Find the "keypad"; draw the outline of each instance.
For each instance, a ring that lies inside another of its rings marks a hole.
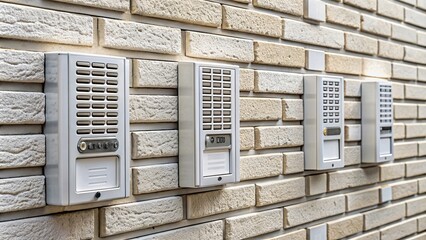
[[[389,84],[380,84],[379,89],[380,110],[379,115],[380,113],[380,123],[388,125],[388,124],[392,124],[393,113],[392,112],[392,101],[393,103],[392,96],[392,86]]]
[[[340,92],[341,84],[339,80],[329,79],[324,79],[322,82],[322,87],[323,93],[322,91],[323,101],[322,99],[323,107],[323,123],[328,124],[340,123],[341,119],[340,112]]]

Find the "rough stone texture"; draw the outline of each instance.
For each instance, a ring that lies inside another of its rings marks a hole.
[[[286,201],[298,198],[305,197],[305,180],[302,176],[297,178],[288,179],[282,180],[272,181],[261,183],[256,183],[256,206],[263,206]]]
[[[283,173],[286,174],[291,174],[301,172],[305,171],[304,170],[304,152],[285,152],[287,153],[283,153],[283,168],[284,166]]]
[[[290,206],[284,207],[284,222],[285,227],[291,227],[310,222],[323,218],[333,216],[345,212],[345,200],[344,195],[339,195],[335,196],[329,197],[310,201]],[[315,209],[315,211],[312,210]]]
[[[303,106],[303,100],[299,99],[282,99],[282,108],[283,112],[282,117],[283,121],[295,121],[302,120],[304,119]]]
[[[361,102],[349,101],[345,101],[344,104],[344,118],[347,119],[361,119]]]
[[[241,62],[252,62],[254,59],[253,41],[249,40],[241,39],[201,33],[195,32],[186,32],[186,55],[192,57],[211,59],[228,61]]]
[[[44,82],[44,53],[22,51],[6,50],[0,50],[0,81],[8,82],[33,83],[40,83]]]
[[[7,168],[29,167],[44,166],[45,164],[45,135],[27,135],[23,136],[15,135],[9,136],[0,136],[0,169]]]
[[[395,99],[404,99],[405,97],[405,89],[404,84],[397,83],[393,82],[392,85],[392,92],[393,90],[392,97]]]
[[[222,17],[221,4],[198,0],[164,0],[160,1],[152,0],[132,0],[132,13],[147,16],[166,19],[183,22],[214,27],[220,27]]]
[[[53,0],[55,1],[64,2],[73,4],[82,5],[93,7],[106,9],[111,10],[124,11],[129,10],[130,2],[130,0],[88,0],[90,1],[84,0]]]
[[[378,209],[377,209],[364,213],[364,230],[369,230],[373,228],[387,224],[402,218],[405,216],[405,203],[398,203],[400,204],[395,204],[385,207]]]
[[[393,104],[394,108],[394,118],[397,119],[408,119],[417,118],[417,105],[415,104],[407,104],[399,103],[395,103]]]
[[[412,28],[407,27],[402,25],[392,24],[392,33],[391,38],[394,39],[406,42],[412,43],[416,43],[417,39],[417,37],[416,30]]]
[[[345,33],[345,50],[346,50],[354,52],[363,53],[371,55],[373,55],[377,54],[378,50],[378,41],[375,39],[361,35],[357,34],[349,33]]]
[[[343,73],[356,75],[360,75],[362,72],[362,58],[349,56],[345,55],[337,54],[326,53],[328,54],[325,54],[325,71],[328,72]]]
[[[380,40],[379,41],[378,56],[385,58],[393,59],[398,60],[402,60],[404,56],[404,49],[403,45],[398,44]]]
[[[378,0],[377,5],[377,13],[380,15],[392,18],[399,20],[403,20],[404,18],[404,10],[403,6],[394,3],[394,2],[386,0]]]
[[[426,33],[424,32],[418,31],[417,34],[417,44],[422,46],[426,46]]]
[[[368,58],[363,58],[363,71],[362,71],[364,76],[374,77],[383,78],[390,78],[392,73],[392,66],[390,62],[377,60]]]
[[[0,3],[0,38],[18,39],[19,40],[34,41],[58,43],[89,46],[93,45],[93,18],[85,16],[60,12],[45,10],[38,8],[29,7]]]
[[[369,168],[361,168],[357,169],[343,170],[335,172],[328,173],[328,191],[334,191],[354,187],[372,184],[378,182],[379,182],[379,169],[376,167]]]
[[[269,36],[274,37],[280,37],[282,34],[282,27],[281,18],[277,16],[244,9],[223,5],[223,19],[222,28],[225,29],[256,34]]]
[[[18,220],[14,220],[0,223],[0,239],[58,239],[59,237],[62,239],[91,239],[95,237],[94,228],[95,230],[94,218],[95,210],[87,210],[85,211],[81,211],[70,213],[38,217],[29,218]]]
[[[361,163],[361,146],[346,146],[345,145],[344,150],[345,166],[347,166],[359,164]]]
[[[356,29],[360,27],[360,14],[357,12],[345,8],[334,6],[336,5],[326,5],[326,21],[328,22],[337,24],[349,27],[356,28]]]
[[[417,67],[410,65],[404,64],[392,63],[392,78],[398,79],[409,80],[416,80],[417,78]]]
[[[346,124],[345,127],[345,141],[349,141],[347,142],[354,141],[360,141],[361,139],[361,125],[359,124]]]
[[[426,14],[423,12],[417,10],[406,8],[405,9],[405,22],[422,28],[426,28]]]
[[[394,158],[397,159],[401,159],[406,158],[413,157],[417,156],[418,151],[417,150],[417,143],[403,142],[397,142],[399,143],[394,143]]]
[[[32,176],[30,177],[10,178],[4,179],[0,179],[0,213],[25,210],[28,209],[39,208],[45,206],[45,176]]]
[[[412,138],[421,137],[425,137],[426,135],[426,123],[412,123],[414,124],[407,123],[406,126],[406,138]]]
[[[404,61],[410,62],[424,64],[425,66],[426,62],[426,50],[423,49],[425,48],[416,48],[405,46],[405,50]]]
[[[379,189],[377,188],[372,188],[374,189],[370,189],[354,192],[353,192],[346,194],[346,209],[348,212],[356,210],[375,205],[379,204]]]
[[[181,51],[181,30],[176,28],[157,26],[147,24],[124,21],[105,19],[98,19],[99,31],[100,45],[104,47],[118,49],[142,51],[169,54],[179,54]]]
[[[426,154],[426,141],[421,141],[423,142],[418,142],[418,155],[421,156],[425,156]]]
[[[157,61],[143,60],[133,60],[133,87],[159,88],[177,88],[178,84],[177,77],[178,79],[178,63],[176,62]]]
[[[421,119],[426,119],[426,104],[419,104],[418,107],[418,118]]]
[[[312,175],[305,177],[306,183],[306,195],[310,196],[325,193],[327,190],[327,174],[322,174]]]
[[[255,187],[253,183],[252,185],[248,185],[226,188],[220,190],[201,193],[195,194],[187,195],[187,219],[193,219],[212,215],[227,212],[251,207],[255,205]]]
[[[299,146],[303,145],[303,126],[276,126],[272,127],[255,127],[255,148],[258,149],[279,148],[286,147],[290,147]]]
[[[426,210],[426,197],[424,196],[422,197],[418,197],[414,199],[406,201],[407,216],[410,216],[425,212]]]
[[[414,180],[410,181],[405,181],[392,184],[388,185],[392,187],[392,200],[395,200],[410,196],[417,194],[418,190],[418,182],[417,180]]]
[[[300,16],[304,15],[303,14],[303,0],[253,0],[253,5],[257,7],[268,9],[293,15]]]
[[[305,53],[304,48],[280,44],[259,41],[255,41],[254,45],[255,63],[274,65],[301,68],[305,66]]]
[[[255,70],[255,92],[277,93],[298,94],[303,94],[303,75],[299,74],[285,73],[281,72],[263,71]]]
[[[426,230],[426,215],[423,215],[419,217],[418,220],[418,232],[422,232]]]
[[[426,172],[426,160],[416,160],[418,161],[408,162],[406,164],[406,177],[410,177],[425,174]]]
[[[250,69],[240,69],[240,91],[253,91],[254,89],[254,70]]]
[[[45,96],[43,93],[21,92],[4,92],[0,91],[0,113],[0,125],[3,124],[43,124],[45,120],[45,114],[44,116],[45,108]]]
[[[407,99],[422,100],[426,100],[426,94],[424,94],[426,90],[426,87],[424,86],[417,85],[405,84],[405,98]]]
[[[380,230],[381,234],[381,239],[401,239],[406,236],[410,235],[417,232],[417,220],[415,219],[411,219],[399,223],[388,226]]]
[[[240,150],[249,150],[254,148],[254,128],[250,127],[246,127],[248,128],[240,128]]]
[[[213,221],[215,222],[210,222],[191,226],[165,232],[159,233],[160,234],[149,235],[145,237],[135,238],[135,240],[174,240],[178,239],[209,240],[223,240],[223,233],[224,229],[223,225],[223,221]]]
[[[244,239],[271,232],[281,229],[283,226],[283,213],[282,209],[275,209],[273,210],[265,211],[257,213],[253,213],[235,217],[227,218],[225,221],[225,239],[229,240],[238,239]]]
[[[132,168],[133,186],[133,194],[140,194],[154,192],[164,191],[173,189],[177,189],[179,187],[178,166],[175,162],[171,164],[165,164],[148,166],[144,166]]]
[[[301,229],[296,231],[295,231],[281,235],[275,237],[267,238],[270,240],[306,240],[307,238],[306,239],[307,234],[305,229]]]
[[[372,231],[374,232],[369,232],[367,233],[354,238],[351,238],[351,240],[380,240],[380,232],[378,231]]]
[[[343,0],[343,1],[345,4],[353,6],[359,8],[364,9],[368,11],[376,11],[376,0]]]
[[[360,97],[361,95],[361,81],[357,80],[355,80],[345,79],[344,90],[344,92],[345,96],[350,97]]]
[[[283,39],[288,40],[310,44],[339,49],[343,47],[344,43],[344,35],[342,31],[336,30],[329,28],[324,27],[301,22],[287,19],[283,19],[284,28],[283,33]]]
[[[100,231],[101,237],[113,235],[125,232],[148,228],[179,221],[183,219],[183,203],[181,197],[167,197],[169,198],[164,198],[147,201],[137,202],[127,204],[117,205],[106,207],[100,209]]]
[[[374,17],[367,15],[362,14],[361,17],[361,30],[368,33],[375,34],[381,36],[391,36],[391,26],[390,22]]]
[[[405,176],[405,164],[403,163],[391,163],[389,164],[379,165],[380,173],[380,181],[386,181],[401,178]]]
[[[178,97],[174,96],[165,96],[143,95],[130,95],[129,103],[130,117],[130,123],[149,122],[178,122]]]
[[[279,120],[282,116],[282,105],[280,99],[272,98],[247,98],[243,97],[245,98],[240,98],[240,120],[243,121],[269,120]]]
[[[327,223],[328,233],[328,239],[330,240],[334,240],[343,238],[363,231],[363,215],[361,214],[358,214],[343,218],[333,221]]]
[[[274,154],[270,154],[251,156],[240,156],[240,177],[241,181],[245,180],[262,178],[276,176],[282,174],[283,164],[283,159],[282,154],[278,153]]]
[[[132,159],[139,159],[156,157],[177,156],[178,154],[178,130],[166,130],[162,131],[148,131],[132,132]]]

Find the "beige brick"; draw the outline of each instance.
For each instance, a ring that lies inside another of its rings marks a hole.
[[[328,191],[334,191],[342,189],[367,185],[379,182],[379,168],[375,167],[368,168],[354,169],[346,170],[342,170],[335,172],[328,173]]]
[[[255,148],[258,149],[280,148],[287,147],[292,147],[299,146],[303,145],[303,126],[275,126],[271,127],[255,127]]]
[[[412,138],[421,137],[425,137],[426,135],[426,123],[416,123],[410,124],[412,123],[408,123],[404,126],[406,126],[406,138]]]
[[[113,235],[121,233],[154,227],[183,220],[183,203],[181,197],[170,197],[158,199],[112,206],[106,207],[100,209],[100,233],[101,237]]]
[[[192,57],[210,59],[229,61],[242,62],[252,62],[254,59],[253,41],[249,40],[227,37],[217,35],[207,34],[195,32],[186,32],[186,55]]]
[[[303,100],[299,99],[282,99],[282,106],[283,112],[282,117],[283,121],[287,121],[302,120],[304,119],[303,108]]]
[[[400,60],[402,60],[404,56],[404,49],[403,45],[398,44],[380,40],[379,41],[378,56],[385,58]]]
[[[2,19],[0,17],[0,38],[17,39],[27,41],[33,41],[57,43],[77,45],[90,46],[93,44],[93,18],[91,17],[41,9],[37,8],[1,3],[0,6]]]
[[[426,94],[424,94],[426,90],[426,87],[418,85],[405,84],[405,98],[407,99],[422,100],[426,100]]]
[[[261,178],[277,176],[282,174],[283,164],[283,158],[281,153],[277,153],[273,154],[269,154],[250,156],[240,156],[240,175],[241,181],[252,179],[256,179]]]
[[[389,206],[374,210],[364,213],[364,230],[370,230],[370,229],[390,223],[402,218],[405,216],[405,203],[401,203],[397,204],[394,204]]]
[[[392,82],[392,92],[393,90],[392,97],[395,99],[404,99],[405,97],[405,89],[404,84],[403,84]]]
[[[253,0],[253,5],[257,7],[268,9],[293,15],[300,16],[304,15],[303,14],[303,0]]]
[[[417,217],[418,223],[418,232],[422,232],[426,230],[426,215],[424,215],[420,216],[418,219]]]
[[[404,61],[411,62],[415,63],[426,64],[426,50],[423,48],[416,48],[405,46],[405,50]]]
[[[222,28],[225,29],[256,34],[269,36],[274,37],[280,37],[282,34],[282,27],[281,18],[277,16],[239,8],[223,5],[223,19]]]
[[[402,25],[392,24],[392,33],[391,38],[394,39],[406,42],[415,43],[416,43],[417,39],[417,37],[416,30],[412,28],[408,27]]]
[[[225,237],[227,240],[240,239],[244,239],[279,230],[283,227],[283,213],[282,209],[274,209],[272,210],[266,211],[248,214],[229,218],[225,219]],[[257,227],[252,227],[255,225]]]
[[[343,47],[344,43],[344,36],[342,31],[336,30],[329,28],[324,27],[301,22],[292,20],[284,19],[283,22],[284,26],[283,35],[283,39],[293,41],[322,46],[326,47],[335,48],[339,49]]]
[[[423,142],[418,142],[418,155],[421,156],[425,156],[426,154],[426,141],[421,141]]]
[[[354,238],[351,238],[351,240],[380,240],[380,232],[378,231],[372,231],[374,232],[369,232],[367,233]]]
[[[380,230],[381,234],[381,239],[401,239],[406,236],[410,235],[417,232],[417,220],[415,219],[411,219],[399,223],[388,226]]]
[[[288,233],[274,237],[268,239],[272,240],[306,240],[306,230],[304,229],[300,229],[302,230],[299,230]]]
[[[4,92],[0,91],[0,112],[1,110],[0,119],[0,125],[5,124],[43,124],[45,121],[45,96],[43,93],[23,92]]]
[[[426,34],[425,32],[417,31],[417,44],[422,46],[426,46]]]
[[[376,1],[378,0],[343,0],[343,1],[345,4],[370,11],[376,11]]]
[[[425,174],[426,172],[426,160],[415,160],[417,161],[407,162],[406,165],[406,177],[410,177]]]
[[[4,179],[0,179],[0,213],[8,212],[25,210],[29,209],[38,208],[45,206],[45,176],[29,176],[31,177],[8,178]]]
[[[414,199],[406,201],[407,216],[410,216],[425,212],[426,210],[426,197],[424,196],[422,197],[418,197]]]
[[[286,73],[282,72],[263,71],[255,70],[255,87],[254,91],[257,92],[276,93],[299,94],[303,94],[303,75],[299,74]]]
[[[367,58],[363,58],[363,69],[362,74],[365,76],[383,78],[390,78],[392,73],[392,70],[391,63],[387,61],[383,61]]]
[[[132,158],[135,159],[153,158],[157,157],[178,156],[178,130],[165,130],[163,131],[148,131],[132,132]]]
[[[421,81],[425,82],[426,80],[426,67],[420,67],[419,65],[418,70],[418,80]]]
[[[105,0],[95,1],[75,0],[54,0],[54,1],[70,3],[71,4],[83,5],[97,8],[101,8],[110,10],[123,11],[129,10],[130,5],[130,1],[128,0]]]
[[[360,102],[350,101],[345,101],[344,104],[344,115],[345,119],[361,119],[361,104]]]
[[[345,96],[350,97],[360,97],[361,95],[361,81],[357,80],[355,80],[345,79],[345,83],[344,85],[345,89],[344,90]],[[361,70],[360,71],[361,73]]]
[[[345,146],[344,148],[345,166],[347,166],[359,164],[361,163],[361,146]]]
[[[254,89],[254,70],[250,69],[240,69],[240,91],[253,91]]]
[[[305,197],[305,178],[301,177],[296,178],[282,180],[272,181],[261,183],[256,183],[256,206],[263,206],[286,201],[298,198]]]
[[[413,9],[405,8],[405,22],[422,28],[426,28],[426,15],[424,12],[415,10]]]
[[[361,139],[361,125],[359,124],[346,124],[345,127],[345,141],[349,141],[347,142],[354,141],[360,141]]]
[[[416,80],[417,78],[417,67],[410,65],[404,64],[392,63],[392,78],[398,79],[411,80]]]
[[[404,10],[403,6],[394,3],[394,2],[387,0],[378,0],[377,5],[377,13],[380,15],[392,18],[399,20],[403,20],[404,18]]]
[[[408,240],[425,240],[426,238],[426,233],[420,233],[422,234],[418,234],[414,236],[407,238],[404,239]]]
[[[178,187],[178,166],[175,162],[171,164],[166,164],[146,166],[136,167],[132,169],[133,185],[133,194],[139,194],[177,189]]]
[[[398,0],[398,1],[411,5],[415,6],[416,4],[416,0]]]
[[[379,190],[378,188],[375,188],[371,189],[365,190],[354,192],[353,192],[346,194],[346,210],[350,212],[351,211],[352,211],[379,204]]]
[[[324,174],[320,174],[308,176],[305,177],[306,181],[306,194],[309,196],[321,194],[326,192],[327,190],[327,174],[323,173]]]
[[[401,159],[406,158],[413,157],[417,156],[417,143],[413,142],[397,142],[399,143],[394,143],[394,158],[397,159]]]
[[[394,118],[397,119],[413,119],[417,118],[417,105],[415,104],[408,104],[398,103],[394,103]]]
[[[253,149],[254,147],[254,128],[250,127],[246,127],[248,128],[240,128],[240,150],[246,150]]]
[[[283,153],[283,173],[286,174],[290,174],[302,172],[304,171],[304,152],[287,152]]]
[[[394,123],[393,126],[394,135],[394,139],[401,139],[405,138],[405,124],[403,123]]]
[[[60,238],[67,239],[90,239],[95,238],[94,229],[95,229],[94,216],[95,210],[87,210],[85,211],[81,211],[69,213],[45,216],[27,218],[18,220],[6,221],[0,223],[0,239],[56,239]]]
[[[410,196],[417,194],[418,190],[418,184],[417,180],[414,180],[410,181],[406,181],[395,183],[390,185],[392,189],[392,200],[395,200]]]
[[[334,240],[343,238],[363,231],[363,215],[361,214],[358,214],[343,218],[333,221],[327,223],[328,231],[328,239],[330,240]]]
[[[175,96],[136,95],[131,95],[129,100],[130,120],[131,123],[150,122],[177,122],[178,118],[178,98]]]
[[[285,227],[291,227],[310,222],[320,219],[340,214],[345,212],[345,200],[344,195],[339,195],[330,197],[318,199],[302,203],[290,206],[284,207],[284,213]],[[316,211],[312,211],[313,208]]]
[[[157,61],[143,60],[133,60],[133,87],[158,88],[177,88],[178,84],[177,78],[178,68],[178,63],[176,62]]]
[[[253,183],[252,185],[248,185],[226,188],[219,190],[195,194],[187,195],[187,219],[193,219],[212,215],[227,212],[251,207],[255,205],[255,187]]]
[[[356,75],[360,75],[362,72],[362,58],[338,54],[334,54],[326,53],[325,56],[325,72],[343,73]]]
[[[8,50],[0,50],[0,80],[1,82],[38,83],[44,83],[44,53],[22,51]]]
[[[354,28],[359,28],[360,26],[360,15],[358,12],[347,9],[346,8],[338,7],[334,5],[326,5],[326,21],[332,23]]]
[[[357,34],[349,33],[345,33],[345,50],[372,55],[373,55],[377,54],[378,50],[378,41],[375,39]]]
[[[361,31],[381,36],[391,36],[391,26],[390,22],[374,17],[367,15],[362,14],[361,17]]]
[[[168,54],[177,54],[181,53],[181,33],[180,29],[168,27],[156,26],[147,24],[124,21],[105,19],[98,19],[100,43],[102,47],[118,49],[152,52]]]
[[[219,220],[220,221],[209,222],[192,226],[180,228],[173,230],[151,235],[144,237],[134,238],[140,240],[170,240],[183,239],[212,240],[210,239],[219,240],[223,239],[224,226],[223,221]]]
[[[418,118],[421,119],[426,119],[426,104],[419,104],[418,107]]]
[[[405,176],[405,164],[403,163],[391,163],[389,164],[379,165],[380,173],[380,181],[386,181],[401,178]]]
[[[0,136],[0,169],[9,168],[36,167],[40,167],[45,165],[45,150],[46,146],[45,141],[45,135],[37,134],[39,135],[20,135]]]
[[[240,120],[243,121],[269,120],[279,120],[282,116],[282,105],[280,99],[272,98],[240,98]]]
[[[256,41],[254,43],[254,49],[255,61],[256,63],[274,65],[301,68],[305,66],[305,53],[304,48],[287,45],[266,42]]]
[[[151,17],[168,19],[177,21],[214,27],[220,27],[222,17],[221,6],[220,4],[201,0],[186,0],[182,1],[178,0],[164,0],[160,1],[152,0],[132,0],[132,13]]]

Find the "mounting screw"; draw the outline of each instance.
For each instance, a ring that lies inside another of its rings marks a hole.
[[[79,143],[79,148],[81,151],[85,151],[87,149],[87,145],[86,142],[83,141]]]
[[[95,197],[96,198],[98,199],[101,195],[101,193],[100,192],[96,192]]]

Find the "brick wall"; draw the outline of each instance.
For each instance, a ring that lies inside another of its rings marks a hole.
[[[73,0],[2,0],[0,7],[0,239],[26,238],[45,239],[65,238],[72,239],[118,239],[128,238],[151,239],[238,239],[246,238],[305,239],[320,226],[326,226],[328,239],[350,238],[355,239],[426,239],[426,73],[426,0],[326,0],[326,22],[317,25],[303,18],[303,0],[105,0],[95,1]],[[130,198],[68,207],[46,206],[43,168],[45,161],[45,140],[42,129],[45,120],[44,81],[44,56],[45,51],[67,51],[122,56],[133,59],[130,102],[132,158],[131,165],[132,193]],[[178,146],[177,61],[227,62],[241,66],[241,182],[220,187],[197,189],[180,189],[178,182]],[[318,73],[306,69],[306,50],[325,51],[325,74],[345,77],[345,168],[329,172],[303,171],[303,73]],[[371,78],[387,79],[393,83],[395,120],[395,161],[380,165],[361,165],[361,80]],[[391,202],[381,202],[380,191],[387,188],[392,188]]]

